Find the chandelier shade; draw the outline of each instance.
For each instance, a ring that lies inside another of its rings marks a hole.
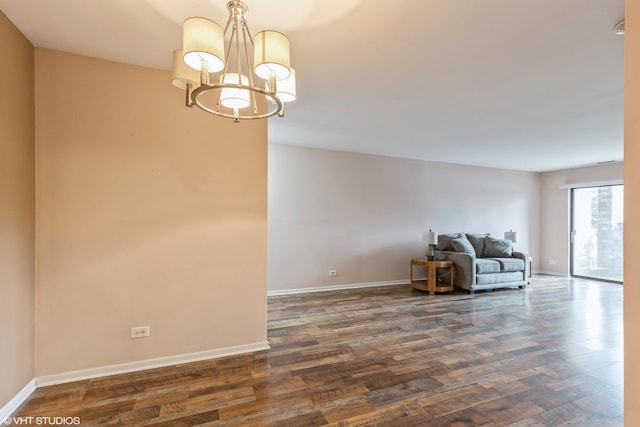
[[[229,87],[222,88],[220,96],[220,104],[228,108],[235,109],[233,108],[242,109],[250,107],[250,94],[249,90],[240,88],[248,84],[248,79],[246,76],[235,73],[228,73],[220,77],[221,83],[229,85],[236,84],[239,88]]]
[[[281,101],[285,103],[294,101],[296,98],[296,88],[295,73],[295,69],[290,68],[290,75],[286,79],[276,82],[276,95]]]
[[[269,79],[273,71],[277,80],[283,80],[290,76],[290,50],[288,38],[282,33],[275,31],[261,31],[254,37],[254,62],[256,74],[263,79]]]
[[[232,0],[227,3],[229,15],[224,32],[218,24],[206,18],[196,17],[185,19],[183,26],[183,36],[182,61],[180,61],[180,50],[174,51],[172,82],[176,87],[185,90],[185,104],[189,107],[195,106],[209,113],[238,121],[245,119],[262,119],[275,115],[284,116],[284,103],[296,100],[296,76],[290,62],[290,48],[288,38],[280,32],[269,30],[260,31],[252,38],[246,20],[248,9],[245,3],[239,0]]]
[[[183,42],[184,62],[193,69],[200,71],[205,65],[208,72],[213,73],[221,71],[224,67],[224,34],[220,26],[216,23],[205,18],[197,17],[185,19],[183,26]]]
[[[187,89],[187,84],[191,84],[193,88],[199,84],[200,78],[200,73],[188,66],[184,61],[183,57],[184,57],[182,49],[176,49],[173,53],[172,82],[173,85],[178,88],[183,90]]]

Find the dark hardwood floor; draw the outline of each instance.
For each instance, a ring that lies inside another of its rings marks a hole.
[[[527,289],[432,296],[412,289],[407,285],[270,297],[268,331],[271,350],[250,354],[41,388],[30,397],[13,417],[79,417],[83,426],[241,426],[507,426],[623,426],[623,360],[622,285],[538,275]]]

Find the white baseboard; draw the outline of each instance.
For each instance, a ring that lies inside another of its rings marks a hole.
[[[569,277],[569,275],[567,274],[553,271],[541,270],[535,270],[534,269],[533,274],[539,274],[555,276],[562,277]]]
[[[217,358],[271,349],[267,341],[254,343],[198,352],[138,361],[62,373],[38,377],[35,380],[35,384],[39,387],[95,378],[144,370],[169,366]]]
[[[409,284],[409,280],[399,280],[395,281],[373,282],[350,284],[336,285],[317,287],[292,289],[276,290],[271,290],[267,292],[267,296],[274,296],[294,294],[330,291],[352,289],[373,287],[403,285]]]
[[[5,405],[0,409],[0,424],[1,426],[36,389],[36,379],[34,378],[26,385]]]

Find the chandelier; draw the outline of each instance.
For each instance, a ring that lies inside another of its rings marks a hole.
[[[244,119],[261,119],[275,115],[284,116],[284,103],[292,101],[296,98],[295,79],[295,71],[290,65],[289,41],[285,35],[276,31],[268,30],[259,32],[252,38],[246,21],[247,7],[241,0],[231,0],[226,4],[229,15],[224,31],[217,23],[203,17],[192,17],[185,20],[183,26],[183,47],[174,51],[173,60],[172,84],[185,91],[185,104],[189,107],[196,106],[207,112],[239,122]]]

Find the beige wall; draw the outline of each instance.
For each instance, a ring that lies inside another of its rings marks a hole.
[[[41,376],[122,363],[262,342],[266,341],[266,261],[267,121],[235,123],[183,106],[183,93],[171,86],[169,73],[37,48],[36,53],[37,284],[36,375]],[[130,326],[151,326],[151,338],[130,340]]]
[[[0,313],[0,409],[34,378],[34,239],[35,217],[34,156],[34,103],[33,80],[34,49],[27,39],[17,30],[4,14],[0,11],[0,62],[2,66],[2,95],[0,99],[0,299],[2,306]]]
[[[626,0],[625,7],[626,32],[625,36],[625,82],[624,109],[625,167],[624,176],[625,182],[624,267],[625,281],[624,290],[625,376],[625,394],[624,417],[626,426],[640,426],[640,406],[637,401],[640,394],[640,315],[639,307],[640,303],[640,248],[637,243],[640,236],[640,54],[640,3],[636,0]]]
[[[426,247],[422,240],[422,232],[430,228],[439,232],[487,232],[500,237],[509,229],[518,230],[520,240],[514,247],[538,257],[538,231],[540,203],[539,174],[387,157],[269,144],[269,291],[275,291],[361,283],[405,281],[409,278],[409,258],[424,255]],[[328,273],[330,269],[337,269],[338,275],[332,279]]]
[[[540,243],[540,260],[539,267],[542,272],[560,275],[568,275],[570,271],[570,253],[569,240],[570,218],[570,189],[560,189],[561,185],[602,182],[623,179],[623,164],[619,163],[570,169],[543,173],[541,181],[541,210]],[[554,260],[557,264],[550,264],[549,260]]]

